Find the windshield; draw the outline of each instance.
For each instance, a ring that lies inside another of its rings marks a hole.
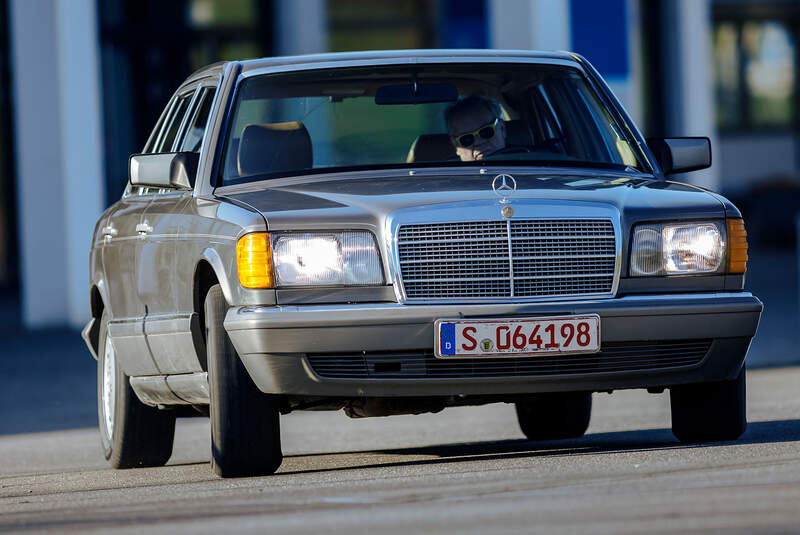
[[[586,81],[579,69],[548,65],[450,64],[357,67],[254,76],[240,82],[221,171],[223,185],[258,179],[320,171],[399,166],[467,165],[493,161],[513,165],[593,166],[620,169],[642,169],[636,145]]]

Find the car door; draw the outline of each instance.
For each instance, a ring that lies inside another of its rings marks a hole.
[[[143,222],[149,234],[143,239],[140,280],[138,286],[139,295],[148,312],[145,321],[145,331],[149,347],[162,374],[176,374],[196,372],[203,370],[197,355],[201,350],[202,340],[198,315],[192,311],[178,311],[179,292],[186,291],[185,279],[191,279],[191,273],[184,274],[177,267],[177,242],[181,239],[180,228],[185,209],[192,197],[192,191],[163,190],[157,194],[144,213]],[[160,148],[164,152],[199,152],[209,114],[216,92],[217,79],[203,80],[197,84],[194,98],[186,113],[181,130],[171,146],[164,145]]]
[[[125,193],[110,216],[104,228],[103,268],[108,285],[109,305],[112,315],[108,328],[120,366],[126,374],[132,376],[160,374],[145,337],[144,325],[148,310],[147,305],[141,300],[138,286],[140,281],[143,239],[146,227],[143,223],[145,212],[157,193],[158,188],[134,187],[129,185]],[[178,95],[167,106],[144,152],[151,152],[164,139],[172,135],[173,141],[177,131],[170,135],[170,130],[177,129],[190,101],[186,95]]]
[[[117,203],[116,208],[110,215],[102,231],[104,241],[103,254],[103,266],[107,283],[108,306],[112,316],[108,326],[110,336],[122,368],[125,373],[131,375],[150,375],[158,372],[147,348],[142,328],[142,321],[146,311],[137,296],[135,268],[138,254],[138,235],[136,230],[149,199],[135,192],[127,195]]]

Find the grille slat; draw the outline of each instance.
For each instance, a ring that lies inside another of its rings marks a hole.
[[[564,374],[584,374],[647,370],[693,366],[699,363],[707,353],[711,345],[711,340],[670,340],[672,341],[607,343],[603,345],[599,353],[570,355],[548,355],[536,357],[461,359],[437,359],[430,350],[416,351],[361,353],[355,354],[308,354],[307,358],[314,372],[323,377],[336,378],[451,378],[541,376]],[[386,372],[376,371],[375,363],[400,363],[400,371]]]
[[[398,232],[398,260],[407,299],[443,299],[551,297],[611,294],[613,286],[617,259],[617,246],[613,223],[606,219],[555,220],[551,219],[422,224],[401,226]]]
[[[450,237],[448,240],[449,243],[457,243],[488,242],[496,241],[499,239],[506,239],[505,236],[500,237],[482,237],[476,238],[467,236],[462,238]],[[427,239],[423,240],[400,240],[397,242],[401,245],[417,245],[436,244],[441,241],[437,239]]]

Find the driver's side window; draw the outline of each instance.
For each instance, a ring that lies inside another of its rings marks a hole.
[[[165,112],[159,120],[145,148],[143,153],[155,153],[172,152],[177,137],[184,122],[195,91],[194,87],[193,89],[180,94],[168,104]],[[158,193],[161,189],[150,187],[134,187],[130,186],[129,193],[135,195],[147,195]]]

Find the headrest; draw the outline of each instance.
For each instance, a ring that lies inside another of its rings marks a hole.
[[[506,132],[506,145],[511,146],[534,146],[534,141],[531,132],[527,124],[522,120],[516,119],[518,120],[510,120],[505,122]]]
[[[243,130],[238,150],[238,171],[241,176],[246,176],[298,169],[307,169],[313,167],[313,156],[311,140],[307,130],[301,122],[291,122],[260,124],[249,124]]]
[[[422,134],[416,138],[411,147],[407,156],[406,163],[443,161],[457,159],[457,154],[448,134]]]

